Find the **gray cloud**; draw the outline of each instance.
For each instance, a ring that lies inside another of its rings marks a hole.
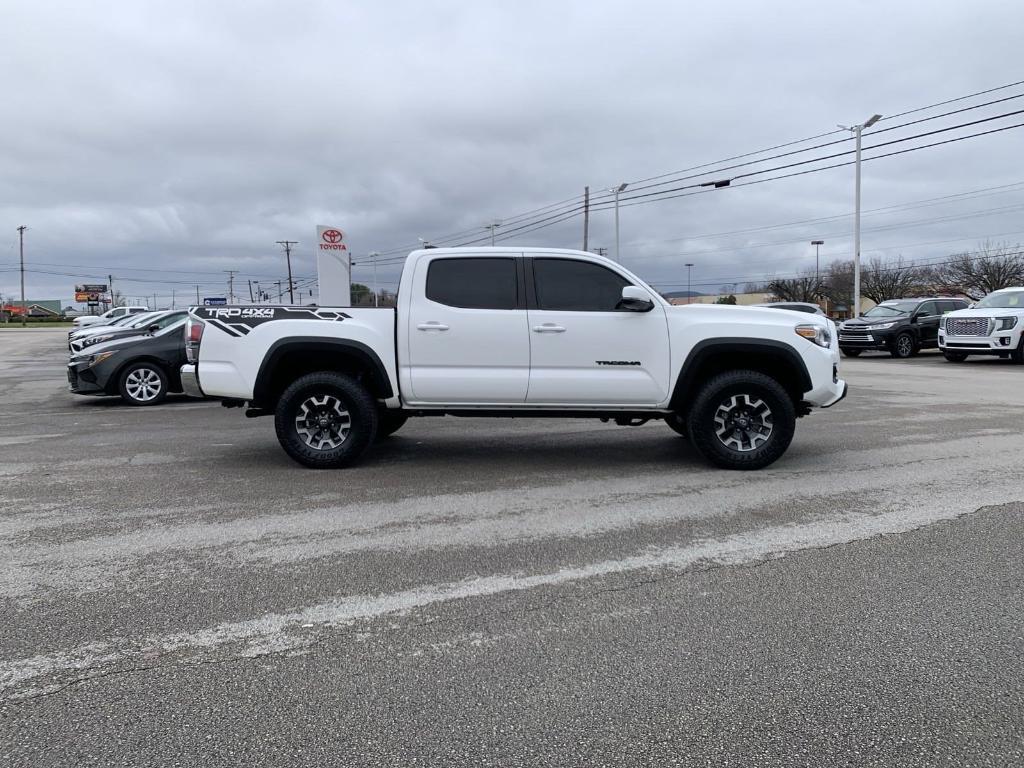
[[[275,239],[300,240],[296,271],[311,276],[313,227],[320,222],[343,226],[356,253],[384,251],[482,224],[578,194],[587,183],[592,191],[830,130],[877,112],[891,114],[1020,79],[1018,38],[1024,8],[1012,3],[785,3],[561,2],[473,3],[432,1],[373,4],[322,2],[28,3],[7,10],[0,37],[5,118],[0,129],[0,294],[17,288],[15,226],[26,223],[30,296],[69,298],[75,280],[113,273],[129,294],[166,294],[200,281],[204,293],[222,292],[224,268],[267,281],[284,275]],[[682,262],[694,261],[694,282],[708,290],[774,273],[786,274],[813,264],[808,239],[824,236],[827,259],[850,254],[850,218],[756,232],[723,233],[851,213],[852,169],[842,169],[622,209],[622,261],[660,285],[686,281]],[[870,209],[1022,181],[1014,161],[1024,148],[1024,129],[864,164],[864,206]],[[1024,203],[1024,190],[865,217],[863,252],[932,259],[992,235],[1024,241],[1020,211],[910,224]],[[507,239],[516,244],[580,247],[580,219]],[[612,216],[607,210],[594,213],[591,245],[612,246]],[[398,267],[381,268],[384,282],[396,280]],[[1022,99],[984,112],[1022,108]]]

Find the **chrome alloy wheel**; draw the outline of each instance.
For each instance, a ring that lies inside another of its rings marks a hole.
[[[159,374],[151,368],[137,368],[129,373],[125,380],[125,389],[134,400],[141,402],[148,402],[160,395],[163,385]]]
[[[756,449],[770,438],[773,430],[772,411],[764,401],[746,394],[738,394],[730,397],[719,405],[714,417],[716,434],[720,442],[730,449],[745,453]]]
[[[316,450],[333,450],[342,445],[348,436],[351,425],[351,417],[338,398],[330,395],[319,397],[309,397],[299,407],[295,420],[295,426],[298,434],[308,446]]]

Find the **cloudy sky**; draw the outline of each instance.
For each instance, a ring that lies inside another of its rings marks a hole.
[[[686,288],[686,262],[693,262],[693,288],[707,291],[813,267],[812,238],[824,238],[823,262],[852,253],[853,169],[814,170],[849,156],[773,171],[769,169],[852,149],[849,142],[772,160],[771,156],[845,138],[842,133],[689,172],[680,171],[821,134],[879,113],[890,116],[1024,80],[1020,44],[1024,5],[1018,2],[716,2],[570,1],[276,2],[40,2],[6,4],[0,34],[0,294],[18,290],[16,226],[25,225],[28,298],[70,298],[74,284],[111,275],[128,296],[184,294],[223,295],[230,268],[247,296],[247,279],[270,283],[286,274],[276,240],[299,240],[293,264],[297,276],[314,277],[315,225],[341,226],[356,257],[355,280],[371,282],[364,253],[381,251],[380,286],[395,287],[401,255],[422,239],[453,243],[485,237],[484,224],[500,218],[499,243],[580,248],[583,228],[577,209],[585,184],[595,196],[589,246],[615,249],[608,188],[623,181],[620,260],[665,291]],[[1024,127],[865,162],[863,254],[935,260],[985,239],[1024,243]],[[1023,123],[1024,95],[1023,85],[884,120],[864,146],[983,121],[873,151],[879,154]],[[633,197],[724,177],[737,179],[729,189],[696,188],[698,195]]]

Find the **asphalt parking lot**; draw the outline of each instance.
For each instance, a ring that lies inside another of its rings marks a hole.
[[[154,408],[127,408],[114,399],[77,398],[64,391],[65,329],[0,333],[0,766],[614,765],[859,766],[1010,766],[1024,763],[1024,368],[994,359],[951,365],[932,352],[904,362],[871,355],[842,362],[852,393],[841,405],[802,420],[787,456],[766,471],[750,474],[713,470],[661,422],[628,429],[588,421],[415,419],[350,471],[318,472],[299,468],[280,451],[270,421],[177,396]]]

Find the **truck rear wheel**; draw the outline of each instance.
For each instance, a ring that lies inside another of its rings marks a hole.
[[[275,427],[279,442],[289,456],[302,465],[316,469],[341,468],[352,464],[358,460],[373,441],[378,427],[378,412],[376,402],[363,386],[349,376],[333,372],[318,372],[301,376],[285,389],[278,402],[275,412]]]
[[[736,370],[722,373],[709,380],[698,393],[687,415],[687,425],[692,443],[703,456],[715,465],[728,469],[751,470],[766,467],[783,455],[792,440],[795,429],[795,410],[790,396],[778,382],[763,373],[746,370]]]

